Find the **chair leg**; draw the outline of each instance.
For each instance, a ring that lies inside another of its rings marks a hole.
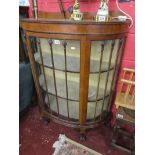
[[[118,135],[118,131],[120,127],[119,125],[118,127],[117,123],[114,127],[113,131],[112,140],[112,144],[115,144],[117,141]]]
[[[111,146],[112,146],[119,149],[123,150],[131,154],[132,155],[136,154],[135,153],[135,146],[134,141],[135,143],[134,138],[134,132],[130,135],[131,134],[127,135],[129,134],[125,134],[129,139],[129,136],[132,141],[133,139],[133,143],[131,143],[131,149],[129,149],[118,144],[117,143],[118,138],[120,131],[121,133],[120,127],[117,123],[117,121],[115,126],[114,126],[112,138]]]
[[[132,140],[133,140],[131,152],[131,155],[134,155],[135,153],[135,132],[133,132],[131,136]]]

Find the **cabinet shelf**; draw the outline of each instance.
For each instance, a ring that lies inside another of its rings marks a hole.
[[[67,59],[67,70],[65,70],[65,60],[64,56],[57,54],[59,55],[55,54],[53,55],[54,59],[54,69],[56,70],[62,71],[65,72],[65,71],[67,72],[80,73],[80,65],[79,63],[80,59],[76,57],[68,56]],[[90,74],[98,74],[99,72],[99,61],[95,60],[91,60],[90,67]],[[53,69],[51,58],[51,55],[48,53],[44,53],[42,54],[43,56],[44,66],[48,68],[49,68]],[[109,70],[108,69],[108,64],[107,62],[103,62],[102,65],[100,73],[101,71],[101,73],[109,71],[114,69],[114,65],[115,64],[111,63],[111,66]],[[37,53],[34,54],[35,60],[38,64],[42,64],[41,61],[40,55],[38,51]]]
[[[67,81],[68,89],[68,100],[73,101],[78,101],[79,103],[79,84],[78,82],[74,82],[69,80]],[[65,82],[67,82],[63,79],[56,78],[57,97],[60,98],[67,100],[66,95],[66,89]],[[56,96],[54,84],[54,78],[51,76],[46,76],[46,78],[48,89],[48,93],[51,95]],[[95,102],[96,100],[96,87],[90,86],[89,85],[88,101],[91,102]],[[45,81],[44,80],[44,76],[42,75],[40,75],[39,80],[41,88],[45,91],[46,91]],[[99,101],[103,100],[103,96],[104,90],[105,89],[101,88],[98,94],[98,98],[97,101]],[[110,85],[108,85],[107,91],[105,97],[108,97],[110,93]]]

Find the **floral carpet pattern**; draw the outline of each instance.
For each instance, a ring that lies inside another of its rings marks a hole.
[[[65,136],[65,135],[60,134],[58,139],[60,139],[54,143],[53,146],[55,149],[55,151],[53,155],[103,155],[101,154],[78,143],[74,141],[73,141]]]

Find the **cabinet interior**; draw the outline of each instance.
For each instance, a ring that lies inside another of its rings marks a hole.
[[[64,117],[69,117],[69,118],[79,120],[79,106],[80,98],[79,100],[80,72],[80,41],[76,40],[62,40],[52,39],[52,45],[50,46],[48,39],[44,38],[39,38],[39,46],[37,43],[37,49],[34,54],[34,58],[37,66],[39,81],[42,90],[46,92],[44,98],[46,103],[50,105],[51,110],[55,112]],[[119,44],[119,38],[114,40],[98,41],[91,41],[90,67],[89,80],[88,102],[87,111],[87,119],[93,119],[98,117],[102,115],[103,111],[107,109],[108,103],[110,97],[110,93],[112,86],[112,82],[114,74],[114,71]],[[111,52],[113,41],[115,46]],[[102,46],[104,43],[104,49],[102,52]],[[101,62],[101,54],[103,51],[102,60]],[[53,64],[52,60],[51,53],[53,56]]]

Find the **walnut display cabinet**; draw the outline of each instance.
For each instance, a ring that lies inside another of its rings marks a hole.
[[[92,20],[74,21],[66,19],[42,19],[40,18],[36,19],[22,19],[21,24],[26,36],[26,42],[36,89],[38,97],[38,101],[40,112],[42,117],[49,118],[53,121],[71,127],[80,129],[81,139],[84,138],[86,129],[96,127],[104,123],[107,119],[115,94],[116,85],[120,66],[125,44],[125,42],[129,28],[129,21],[122,22],[120,21],[97,22]]]

